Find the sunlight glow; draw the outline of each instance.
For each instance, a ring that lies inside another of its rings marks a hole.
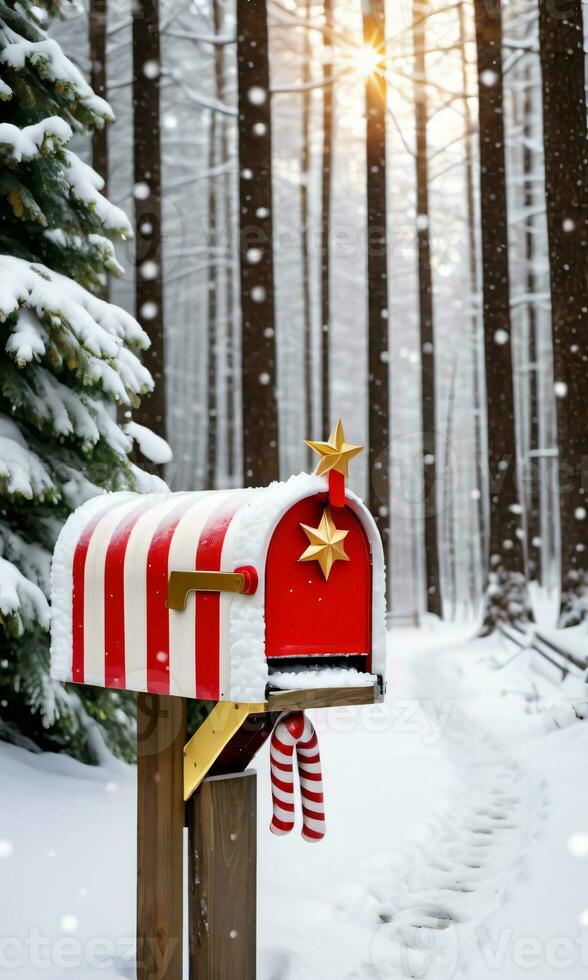
[[[369,44],[365,44],[358,48],[353,55],[353,61],[357,69],[366,77],[374,73],[379,67],[381,60],[381,53]]]

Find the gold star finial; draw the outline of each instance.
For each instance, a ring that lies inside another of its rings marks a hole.
[[[326,507],[318,527],[314,528],[304,524],[300,525],[307,536],[310,543],[298,560],[302,562],[309,561],[318,561],[324,576],[327,581],[333,565],[337,560],[350,561],[349,556],[345,552],[343,542],[349,531],[337,529],[331,516],[330,509]]]
[[[316,475],[322,475],[330,471],[335,471],[348,478],[348,462],[363,450],[362,446],[350,444],[345,441],[345,436],[341,419],[339,419],[333,429],[327,442],[322,442],[305,440],[306,445],[322,457],[321,458],[316,469]]]

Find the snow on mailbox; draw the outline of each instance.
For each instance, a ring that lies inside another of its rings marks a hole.
[[[53,607],[52,672],[60,680],[114,688],[219,701],[264,702],[270,689],[326,687],[376,683],[383,689],[385,592],[383,550],[375,522],[359,498],[345,489],[346,461],[360,449],[346,444],[340,422],[327,443],[311,443],[322,458],[315,475],[302,474],[264,488],[148,494],[110,493],[88,501],[69,518],[59,538],[54,555],[52,579]]]

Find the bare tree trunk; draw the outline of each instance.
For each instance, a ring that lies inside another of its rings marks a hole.
[[[471,316],[471,334],[473,365],[474,438],[475,460],[475,488],[477,492],[476,507],[478,526],[477,532],[481,539],[480,550],[484,564],[488,561],[488,531],[484,492],[485,482],[483,461],[486,450],[483,428],[483,403],[481,368],[481,335],[478,309],[479,283],[477,259],[476,213],[475,196],[473,121],[468,97],[469,83],[466,49],[467,40],[464,2],[457,5],[458,14],[463,100],[465,140],[466,214],[467,218]],[[479,586],[479,573],[474,576]]]
[[[588,590],[588,431],[585,418],[587,341],[585,336],[588,301],[586,282],[586,242],[587,238],[586,201],[587,176],[585,126],[585,89],[582,8],[580,0],[570,0],[565,12],[558,12],[545,0],[539,0],[539,21],[543,98],[543,118],[553,337],[553,349],[559,449],[559,495],[561,542],[562,620],[567,623],[577,622],[586,611]]]
[[[90,71],[90,80],[94,93],[107,100],[107,0],[90,0],[89,13]],[[108,197],[108,126],[104,125],[101,129],[94,129],[92,133],[92,166],[105,181],[104,195]]]
[[[212,489],[216,487],[217,458],[218,408],[217,373],[218,339],[217,335],[219,290],[221,286],[217,254],[219,242],[223,240],[223,230],[220,226],[219,216],[217,179],[214,173],[220,158],[220,149],[224,122],[215,111],[211,109],[209,140],[209,201],[208,230],[209,252],[208,285],[207,377],[207,488]],[[214,98],[221,99],[223,92],[223,48],[219,45],[214,45]],[[212,26],[214,37],[220,34],[222,19],[220,0],[212,0]]]
[[[89,11],[90,76],[90,82],[94,92],[102,98],[107,99],[107,0],[90,0]],[[108,125],[103,125],[102,129],[93,129],[92,134],[92,167],[105,181],[103,193],[108,197],[108,181],[109,177],[108,154]],[[110,293],[109,279],[107,275],[100,291],[100,297],[108,301]]]
[[[161,436],[166,437],[165,345],[163,299],[163,253],[161,235],[161,167],[159,99],[160,89],[159,76],[160,60],[159,17],[158,0],[136,0],[133,7],[133,109],[136,252],[136,269],[135,282],[136,316],[150,336],[151,346],[143,358],[155,381],[155,391],[143,400],[135,416],[137,421],[148,426]],[[159,467],[152,465],[151,469],[159,471]]]
[[[389,350],[388,327],[387,246],[386,159],[386,124],[387,98],[384,0],[370,0],[364,4],[363,23],[364,42],[378,52],[380,58],[377,68],[366,80],[366,141],[368,314],[368,376],[369,506],[379,528],[386,554],[388,553],[390,520],[389,451]]]
[[[236,264],[234,260],[233,222],[234,218],[233,178],[230,172],[225,175],[224,188],[226,207],[226,220],[227,252],[229,260],[226,279],[226,299],[227,321],[226,344],[226,387],[227,459],[227,468],[230,484],[234,485],[237,464],[236,455],[236,388],[235,381],[237,368],[236,345],[236,333],[235,286]],[[229,145],[227,135],[227,124],[223,125],[222,158],[227,165],[229,158]]]
[[[276,357],[273,256],[271,125],[267,14],[265,0],[237,0],[237,51],[239,98],[240,236],[242,335],[243,463],[245,485],[265,484],[279,476],[278,447],[278,423],[276,393]]]
[[[458,566],[456,548],[456,480],[451,464],[453,454],[454,420],[455,413],[458,355],[456,353],[453,364],[449,392],[446,421],[444,469],[445,475],[444,483],[446,490],[446,523],[447,545],[448,603],[451,614],[451,618],[455,619],[457,614],[458,586]]]
[[[309,235],[310,212],[309,203],[311,116],[311,92],[307,87],[312,79],[311,65],[312,51],[308,29],[305,29],[305,37],[302,81],[305,86],[302,97],[302,141],[300,190],[301,198],[303,289],[303,364],[304,386],[304,424],[306,433],[313,433],[313,388],[312,365],[312,304]],[[311,18],[311,2],[307,0],[305,16],[308,22]],[[309,449],[309,461],[313,452]]]
[[[481,204],[485,353],[490,489],[490,585],[486,597],[485,626],[490,629],[500,620],[526,619],[528,612],[525,588],[523,534],[520,517],[522,509],[518,498],[516,440],[510,308],[505,148],[504,137],[502,46],[502,22],[500,5],[490,10],[485,0],[474,0],[478,64],[480,148],[480,198]]]
[[[333,136],[333,110],[334,94],[331,80],[333,72],[332,57],[330,53],[331,40],[329,39],[323,67],[323,135],[321,213],[321,393],[322,433],[325,440],[329,437],[331,425],[330,412],[330,237]],[[333,24],[333,0],[324,0],[324,19],[327,33]]]
[[[535,249],[535,223],[532,211],[535,199],[534,188],[535,165],[532,147],[533,135],[532,117],[534,108],[533,99],[533,72],[527,69],[524,76],[523,119],[523,163],[525,226],[525,290],[528,297],[527,310],[529,374],[528,406],[529,418],[529,451],[526,487],[527,496],[526,517],[527,532],[528,576],[530,580],[541,581],[541,538],[540,495],[542,491],[539,479],[537,451],[540,447],[539,420],[540,405],[539,396],[539,366],[538,325],[536,312]]]
[[[416,178],[420,337],[422,437],[422,469],[424,492],[425,568],[427,611],[442,617],[442,604],[438,547],[437,452],[436,394],[433,295],[430,247],[430,221],[428,191],[428,167],[427,134],[428,112],[426,85],[425,25],[428,6],[427,0],[413,0],[414,85],[416,144]]]
[[[230,485],[240,485],[241,479],[237,472],[237,437],[236,414],[237,388],[236,379],[238,367],[237,347],[238,339],[237,292],[235,278],[237,274],[237,262],[235,228],[234,224],[236,211],[235,206],[236,188],[234,176],[230,166],[232,126],[223,118],[221,145],[221,158],[226,170],[223,181],[222,190],[225,203],[225,231],[228,263],[225,280],[226,312],[226,374],[225,383],[226,405],[227,471]],[[231,80],[226,61],[223,61],[223,96],[226,103],[232,98],[232,90]],[[223,6],[223,27],[226,23],[226,6]]]

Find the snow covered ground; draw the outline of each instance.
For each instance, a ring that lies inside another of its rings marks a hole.
[[[515,654],[498,639],[470,640],[463,628],[434,626],[390,633],[389,698],[379,707],[313,712],[324,762],[328,836],[320,845],[304,844],[297,831],[288,838],[274,838],[268,831],[271,808],[267,748],[255,760],[259,775],[259,980],[363,980],[414,977],[438,980],[460,975],[476,980],[565,977],[580,980],[588,967],[588,722],[576,722],[568,704],[586,700],[586,689],[578,682],[564,691],[532,669],[534,654]],[[31,754],[0,744],[0,974],[24,980],[36,977],[113,980],[133,976],[135,772],[122,764],[90,769],[63,757]]]

